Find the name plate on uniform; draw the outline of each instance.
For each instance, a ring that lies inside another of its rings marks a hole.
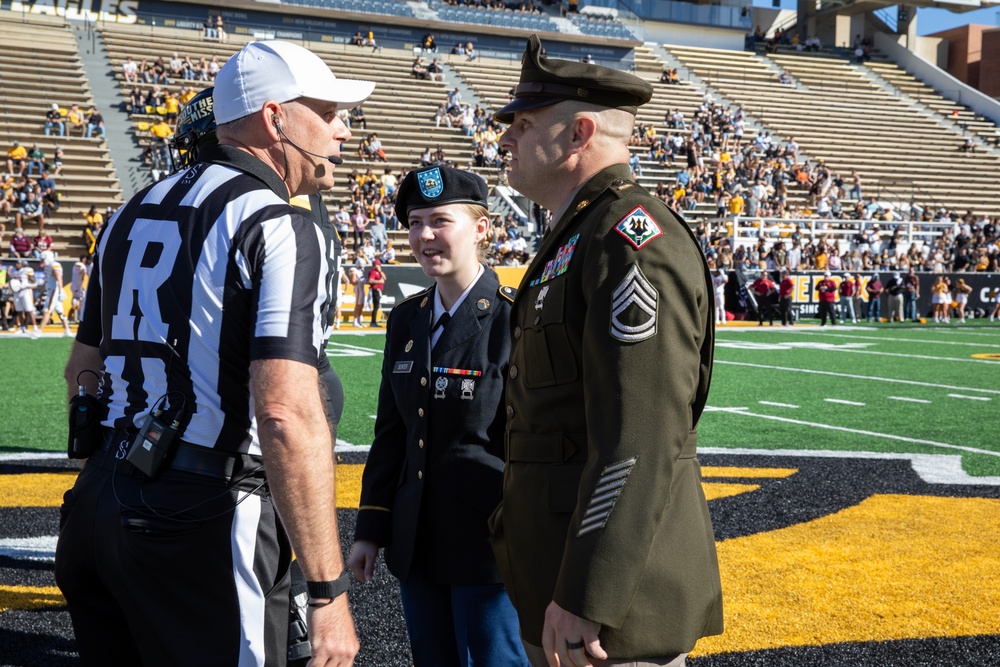
[[[414,362],[411,360],[409,361],[397,361],[393,368],[393,373],[410,373],[412,370]]]

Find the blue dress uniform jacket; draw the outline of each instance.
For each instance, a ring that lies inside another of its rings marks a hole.
[[[713,292],[707,266],[691,230],[671,210],[631,180],[627,165],[615,165],[597,174],[581,188],[542,244],[517,293],[512,309],[512,351],[507,392],[508,452],[502,503],[491,520],[496,555],[508,592],[520,618],[523,639],[541,647],[545,609],[551,600],[577,615],[602,624],[601,643],[612,659],[623,660],[670,656],[690,651],[699,637],[722,632],[721,588],[714,539],[695,449],[695,429],[707,397],[711,372],[713,340]]]
[[[414,572],[430,583],[458,585],[496,583],[501,581],[490,546],[488,518],[499,502],[502,481],[505,420],[503,398],[510,350],[509,327],[510,306],[515,290],[500,286],[496,274],[487,268],[447,325],[433,350],[430,346],[435,286],[396,305],[389,315],[374,440],[363,474],[361,499],[355,537],[386,547],[386,562],[391,572],[404,583]]]

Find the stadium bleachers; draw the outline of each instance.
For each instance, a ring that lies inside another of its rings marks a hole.
[[[14,139],[29,148],[36,143],[45,154],[47,163],[51,164],[56,146],[62,146],[64,153],[62,174],[55,177],[61,205],[46,222],[45,229],[61,249],[70,248],[74,252],[82,247],[83,214],[94,204],[100,212],[108,206],[116,207],[122,202],[121,189],[104,141],[76,136],[44,136],[44,116],[53,102],[65,110],[75,103],[87,113],[95,103],[79,57],[77,46],[69,25],[61,18],[40,17],[25,23],[0,13],[0,83],[3,89],[0,98],[0,134],[6,150]],[[25,231],[33,237],[35,230],[28,224]]]
[[[847,58],[832,52],[811,53],[780,52],[767,57],[752,53],[677,46],[666,46],[687,68],[732,100],[740,101],[747,111],[777,136],[795,138],[804,154],[815,160],[824,160],[833,170],[845,174],[857,168],[871,194],[881,186],[929,206],[994,215],[1000,213],[1000,156],[991,152],[964,153],[959,150],[965,139],[961,132],[929,114],[910,106],[903,96],[886,89]],[[792,86],[779,83],[768,61],[794,78]]]
[[[909,197],[926,206],[990,214],[1000,213],[1000,154],[990,147],[999,135],[995,124],[948,100],[883,57],[859,66],[847,54],[829,50],[815,54],[780,51],[771,55],[690,47],[664,46],[694,76],[673,86],[658,82],[666,64],[649,45],[635,48],[634,72],[654,85],[653,101],[641,108],[636,122],[654,127],[658,135],[675,132],[664,127],[664,117],[677,108],[690,120],[710,88],[724,105],[741,105],[750,119],[744,139],[753,140],[755,122],[781,139],[795,138],[803,155],[844,175],[856,168],[863,177],[866,196],[881,191]],[[88,109],[93,102],[70,29],[63,20],[39,18],[27,23],[0,20],[0,54],[6,98],[2,102],[5,133],[29,146],[36,141],[49,156],[57,143],[66,149],[66,173],[59,182],[64,201],[49,229],[70,247],[77,245],[84,224],[81,214],[93,203],[101,210],[122,200],[109,155],[100,140],[44,137],[42,120],[47,106],[54,101],[64,107],[75,102]],[[391,167],[396,173],[416,166],[424,149],[441,147],[448,159],[459,165],[470,164],[474,144],[459,128],[433,127],[434,110],[445,100],[450,84],[412,78],[413,50],[385,48],[377,52],[348,44],[308,43],[341,76],[376,80],[378,87],[365,106],[368,128],[353,128],[354,139],[344,149],[343,175]],[[100,30],[122,96],[114,104],[124,103],[131,85],[124,82],[120,67],[126,56],[151,60],[178,52],[195,59],[216,57],[222,63],[250,37],[231,33],[229,43],[203,39],[198,31],[162,28],[152,32],[135,26],[107,23]],[[480,57],[474,61],[441,53],[443,66],[469,87],[488,112],[504,105],[518,78],[518,62]],[[641,183],[650,189],[671,185],[683,164],[661,166],[649,160],[647,146],[632,146],[642,165]],[[456,11],[483,20],[505,17],[507,28],[542,16],[437,5],[441,17]],[[373,131],[381,138],[389,163],[367,163],[358,158],[356,141]],[[158,113],[135,115],[134,131],[140,144],[148,143],[148,128]],[[684,214],[692,222],[716,216],[714,202],[706,201]],[[327,197],[331,210],[350,198],[345,177]],[[403,231],[390,234],[402,261],[410,259]],[[967,132],[979,137],[975,154],[959,151]],[[32,52],[12,46],[25,32],[32,33]],[[805,192],[792,188],[788,205],[805,204]],[[199,81],[170,81],[169,89],[209,85]],[[782,71],[792,78],[790,86],[777,80]],[[380,5],[406,5],[398,0],[384,0]],[[58,66],[38,68],[39,58]],[[493,182],[493,169],[480,170]]]

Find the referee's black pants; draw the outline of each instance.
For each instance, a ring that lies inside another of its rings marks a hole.
[[[235,473],[233,481],[167,469],[155,481],[144,477],[124,461],[115,461],[115,445],[92,456],[74,485],[64,496],[56,556],[56,581],[68,601],[82,666],[188,666],[285,665],[289,614],[288,579],[291,550],[259,471],[253,474],[251,457],[244,457],[245,468]]]

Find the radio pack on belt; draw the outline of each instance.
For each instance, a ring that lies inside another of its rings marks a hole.
[[[166,459],[180,440],[179,427],[184,415],[183,404],[171,421],[163,415],[164,409],[155,407],[165,402],[166,396],[162,396],[154,406],[154,410],[146,418],[140,430],[133,438],[125,460],[148,476],[154,478],[160,473]]]
[[[77,459],[88,458],[98,447],[101,441],[102,433],[100,418],[100,403],[96,397],[88,394],[85,386],[81,384],[78,375],[77,380],[79,393],[70,400],[69,413],[69,432],[67,452],[69,458]],[[90,373],[97,375],[94,371],[86,370],[79,374]]]

